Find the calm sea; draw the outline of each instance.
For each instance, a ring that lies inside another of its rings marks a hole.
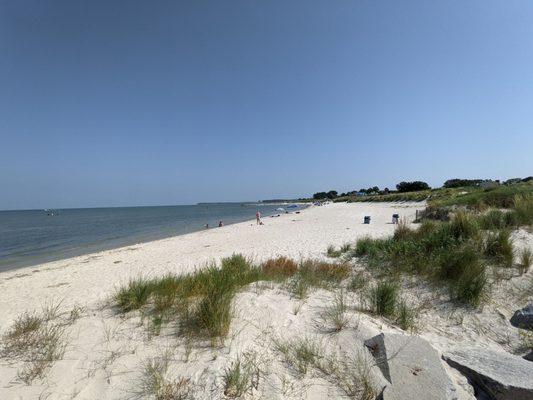
[[[205,204],[181,206],[102,208],[53,210],[53,217],[45,210],[11,211],[0,211],[0,271],[38,264],[132,244],[203,230],[206,223],[211,229],[217,226],[221,219],[225,225],[254,219],[257,209],[265,216],[279,213],[275,208],[284,207],[279,205],[223,203],[224,204]]]

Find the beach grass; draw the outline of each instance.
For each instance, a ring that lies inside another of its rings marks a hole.
[[[365,357],[363,352],[355,352],[351,354],[340,354],[334,351],[329,351],[322,343],[306,337],[289,340],[274,339],[274,348],[282,355],[285,365],[302,378],[310,372],[318,373],[325,379],[335,385],[349,398],[361,400],[374,400],[378,394],[373,385],[370,378],[371,364]]]
[[[531,249],[527,248],[524,248],[520,253],[520,258],[519,269],[521,274],[527,273],[532,264],[533,256]]]
[[[344,291],[340,291],[335,293],[333,303],[325,308],[322,314],[323,325],[327,327],[328,331],[333,332],[338,332],[345,328],[348,324],[348,319],[346,315],[348,308],[345,297]]]
[[[278,278],[282,280],[295,275],[298,271],[298,264],[293,260],[286,257],[281,256],[279,257],[273,258],[266,261],[261,265],[262,273],[267,277],[275,279]]]
[[[166,376],[169,364],[169,354],[165,352],[164,356],[151,358],[145,360],[141,377],[139,383],[139,387],[134,396],[139,399],[152,398],[156,400],[192,400],[193,398],[188,379],[182,378],[172,380]]]
[[[381,316],[390,317],[395,314],[398,301],[398,293],[399,291],[398,286],[395,282],[381,281],[369,290],[369,302],[372,312]]]
[[[289,289],[296,297],[305,298],[310,287],[331,287],[349,276],[350,266],[342,261],[333,263],[315,260],[303,260],[299,263],[285,257],[278,257],[270,259],[257,266],[240,254],[235,254],[221,260],[221,266],[212,265],[189,274],[181,275],[167,275],[160,278],[149,279],[142,277],[130,281],[115,292],[114,301],[118,312],[123,313],[141,309],[151,317],[150,328],[152,335],[158,335],[163,324],[172,321],[178,321],[178,334],[185,337],[210,340],[213,345],[224,340],[228,334],[232,320],[234,296],[240,289],[254,282],[265,281],[288,282]]]
[[[512,267],[514,258],[512,242],[510,236],[510,231],[505,229],[501,229],[495,232],[490,232],[485,239],[484,248],[484,254],[498,264],[505,267]]]
[[[382,239],[361,238],[356,244],[351,256],[360,258],[370,269],[386,275],[405,273],[420,275],[427,278],[430,282],[440,285],[444,283],[449,289],[450,296],[460,303],[476,305],[481,301],[487,283],[486,268],[480,256],[485,255],[489,260],[503,266],[511,266],[513,250],[508,231],[503,229],[492,232],[483,231],[480,217],[470,212],[457,211],[448,222],[424,220],[416,230],[400,223],[393,237]],[[377,291],[375,301],[381,298],[385,301],[386,295],[393,289],[383,287],[383,292]]]
[[[415,329],[415,323],[416,319],[414,310],[412,309],[406,301],[402,299],[397,303],[396,310],[396,322],[400,328],[406,331]]]
[[[66,337],[65,333],[66,327],[74,322],[69,317],[64,321],[59,319],[59,303],[51,303],[43,306],[42,313],[26,312],[19,316],[2,336],[2,341],[0,349],[0,356],[11,361],[16,360],[22,361],[23,365],[17,374],[18,379],[29,385],[35,378],[43,378],[51,365],[62,358],[65,350],[66,342]]]
[[[259,380],[259,368],[258,368],[254,353],[249,353],[244,355],[244,357],[239,357],[224,369],[223,376],[224,395],[228,398],[240,398],[257,387]]]

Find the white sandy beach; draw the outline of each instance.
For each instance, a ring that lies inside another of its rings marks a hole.
[[[29,386],[17,380],[20,363],[0,362],[0,399],[117,399],[140,398],[138,389],[143,363],[147,358],[170,354],[169,376],[189,379],[197,399],[225,398],[221,389],[221,374],[235,358],[253,351],[261,370],[260,382],[249,397],[269,399],[308,399],[343,398],[344,394],[331,382],[312,374],[300,379],[286,372],[271,345],[272,338],[308,336],[325,343],[326,347],[349,352],[353,345],[381,332],[401,332],[386,321],[350,309],[349,327],[335,336],[323,334],[317,325],[317,316],[334,295],[326,290],[316,290],[303,302],[293,298],[279,285],[254,286],[240,293],[235,300],[235,316],[228,339],[222,348],[189,348],[166,327],[160,336],[150,337],[136,312],[127,317],[115,315],[107,305],[115,289],[132,278],[186,272],[235,253],[241,253],[258,261],[279,255],[300,258],[324,258],[327,245],[339,246],[367,235],[378,237],[393,234],[391,215],[396,212],[412,222],[416,210],[425,207],[420,203],[409,204],[343,203],[308,208],[299,214],[284,214],[276,218],[265,218],[263,227],[252,221],[44,264],[0,273],[0,332],[4,332],[17,316],[26,311],[39,310],[43,304],[53,301],[60,302],[63,310],[68,311],[75,306],[83,307],[82,317],[68,328],[66,352],[62,360],[55,362],[44,379],[37,379]],[[516,353],[518,335],[508,322],[510,315],[531,297],[532,271],[522,277],[512,276],[493,290],[493,299],[479,310],[454,309],[446,299],[418,282],[406,283],[404,288],[410,301],[419,308],[420,329],[418,333],[440,351],[459,343],[470,343]],[[456,380],[458,398],[473,399],[472,393],[464,378],[458,376]],[[532,246],[532,235],[524,230],[514,233],[515,247]],[[364,214],[373,216],[371,225],[362,224]],[[357,296],[353,294],[352,302],[357,303]]]

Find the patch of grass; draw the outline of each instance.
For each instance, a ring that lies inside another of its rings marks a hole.
[[[394,235],[394,240],[401,240],[406,239],[412,236],[414,230],[410,229],[410,228],[408,223],[406,219],[404,218],[403,218],[398,221],[398,223],[395,228]]]
[[[12,360],[21,360],[24,364],[22,369],[18,371],[17,377],[25,383],[30,384],[35,378],[43,378],[48,368],[56,361],[62,358],[65,348],[65,325],[60,322],[53,320],[59,316],[59,309],[53,305],[48,305],[43,308],[43,312],[40,316],[34,313],[25,313],[18,317],[13,324],[5,333],[2,337],[2,342],[0,352],[0,357]]]
[[[311,286],[310,279],[303,273],[298,273],[289,283],[289,291],[297,298],[301,300],[306,298],[308,291]]]
[[[85,312],[85,308],[79,305],[74,305],[70,312],[68,319],[69,324],[70,323],[73,323],[83,316],[81,315]]]
[[[516,194],[513,199],[513,206],[517,221],[522,225],[529,225],[533,224],[533,195],[532,190],[528,193]],[[532,189],[533,187],[531,184],[530,186]]]
[[[353,275],[348,284],[348,289],[352,291],[357,291],[363,289],[367,283],[367,278],[366,280],[362,273],[357,273]]]
[[[300,338],[288,341],[274,340],[275,349],[280,352],[283,356],[284,361],[288,367],[300,376],[305,376],[308,372],[312,370],[321,374],[324,378],[338,387],[345,393],[347,397],[360,400],[372,400],[376,398],[378,393],[373,386],[370,379],[371,363],[366,358],[362,352],[357,352],[350,356],[328,351],[316,341],[306,338]]]
[[[480,209],[485,207],[504,208],[513,208],[514,204],[515,196],[527,196],[533,192],[533,186],[530,182],[506,186],[500,186],[494,189],[485,190],[481,188],[468,188],[466,194],[459,194],[465,189],[456,189],[455,195],[451,192],[435,197],[430,200],[430,205],[435,206],[466,206],[471,208]]]
[[[478,252],[472,246],[466,245],[458,246],[448,251],[443,251],[439,254],[436,265],[438,277],[441,280],[453,283],[460,280],[465,271],[472,269],[476,269],[480,263]]]
[[[335,250],[337,249],[332,245],[329,245],[326,252],[327,256],[333,258],[337,258],[341,256],[342,254],[343,253],[339,250]]]
[[[274,342],[275,349],[283,355],[285,363],[292,369],[300,375],[304,375],[308,373],[309,368],[317,364],[319,359],[323,357],[323,349],[314,341],[308,338],[300,338],[288,341],[276,340]]]
[[[487,230],[492,230],[501,229],[507,226],[507,222],[505,218],[505,213],[500,210],[496,209],[492,209],[487,212],[479,217],[479,220],[481,228]]]
[[[190,389],[189,380],[184,378],[172,380],[166,377],[169,363],[169,355],[166,354],[162,357],[149,359],[145,361],[142,376],[139,385],[139,389],[136,394],[138,399],[153,398],[156,400],[187,400],[192,399],[192,393]]]
[[[317,360],[316,368],[331,382],[339,387],[346,395],[349,398],[360,400],[375,400],[379,394],[372,384],[370,374],[372,363],[366,359],[363,352],[356,352],[352,355],[346,356],[333,353]]]
[[[396,315],[396,322],[400,328],[406,331],[413,330],[415,323],[415,313],[413,309],[409,306],[405,300],[400,300],[397,306]]]
[[[344,243],[340,248],[340,252],[343,254],[348,252],[352,249],[352,245],[349,243]]]
[[[338,283],[349,276],[350,268],[347,263],[332,263],[308,259],[303,261],[300,266],[300,270],[305,270],[311,276],[313,281],[319,286],[324,283]]]
[[[310,259],[302,261],[299,266],[298,272],[289,282],[289,289],[293,295],[300,299],[305,298],[310,287],[330,287],[349,277],[350,271],[350,267],[347,263],[341,262],[332,263]]]
[[[348,320],[346,316],[346,312],[348,308],[345,299],[345,294],[341,291],[336,293],[332,304],[326,308],[322,314],[322,318],[324,325],[328,327],[328,331],[333,332],[339,332],[348,325]]]
[[[147,303],[150,293],[150,281],[144,278],[139,278],[132,280],[130,280],[126,287],[120,288],[115,295],[115,299],[116,303],[122,312],[126,312],[139,309]]]
[[[383,248],[386,241],[378,239],[373,239],[367,236],[360,239],[356,242],[355,248],[352,254],[359,257],[366,256],[376,256]]]
[[[249,260],[238,254],[222,259],[220,269],[214,265],[182,276],[168,275],[161,278],[151,279],[139,278],[131,281],[123,287],[118,289],[114,297],[119,313],[142,309],[143,315],[150,317],[149,331],[151,336],[158,335],[163,324],[172,321],[178,321],[178,334],[190,339],[209,340],[214,344],[225,339],[230,329],[233,309],[233,298],[239,289],[251,283],[264,280],[279,281],[288,280],[288,286],[292,293],[301,299],[305,297],[310,287],[331,287],[338,284],[349,276],[351,269],[346,262],[328,262],[316,260],[304,260],[299,263],[285,257],[280,257],[268,260],[259,266],[253,266]]]
[[[453,236],[458,240],[463,240],[467,239],[472,238],[479,233],[479,226],[476,219],[469,213],[462,211],[458,211],[453,217],[448,225]]]
[[[191,337],[212,339],[219,338],[223,339],[228,333],[232,316],[232,300],[237,290],[241,287],[261,279],[263,275],[260,268],[252,267],[249,261],[241,255],[235,254],[230,257],[222,259],[220,268],[212,266],[187,275],[179,276],[168,275],[161,278],[148,280],[143,278],[130,281],[126,287],[120,288],[115,296],[115,301],[121,313],[138,309],[142,307],[148,308],[147,312],[152,314],[152,328],[153,334],[157,334],[162,323],[168,318],[178,318],[180,323],[180,333]]]
[[[372,311],[377,314],[382,316],[389,317],[393,316],[395,314],[398,301],[398,284],[391,282],[381,281],[369,291],[369,299]]]
[[[276,258],[270,259],[262,264],[262,271],[267,277],[285,279],[292,276],[297,273],[298,269],[298,264],[293,260],[286,257],[281,256]]]
[[[239,398],[252,391],[252,389],[257,388],[259,381],[259,369],[255,361],[254,355],[247,354],[242,361],[239,357],[224,370],[223,378],[224,390],[224,395],[229,398]]]
[[[451,282],[451,291],[454,298],[461,303],[477,306],[480,303],[487,284],[487,278],[485,268],[481,263],[473,263],[461,273],[460,278]]]
[[[491,258],[504,267],[512,267],[514,257],[512,244],[509,230],[502,229],[496,232],[490,232],[485,241],[484,251],[485,255]]]
[[[530,248],[526,248],[521,251],[520,256],[520,260],[519,269],[521,274],[527,273],[532,263],[533,256],[532,252]]]

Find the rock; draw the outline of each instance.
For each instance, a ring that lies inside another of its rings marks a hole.
[[[520,310],[517,310],[511,318],[510,321],[513,326],[524,329],[533,330],[533,303],[530,303],[525,307]]]
[[[529,361],[533,361],[533,350],[531,350],[528,354],[523,357],[525,360]]]
[[[396,334],[382,334],[365,341],[365,345],[369,348],[386,380],[390,383],[384,390],[382,396],[383,400],[404,400],[408,399],[423,400],[448,400],[457,399],[456,389],[446,372],[437,351],[425,340],[415,336]]]
[[[484,392],[488,395],[490,399],[503,400],[533,400],[533,365],[519,356],[515,356],[508,353],[479,348],[470,348],[459,348],[444,354],[443,357],[451,366],[457,369],[467,376],[476,389],[476,394],[479,392]]]

